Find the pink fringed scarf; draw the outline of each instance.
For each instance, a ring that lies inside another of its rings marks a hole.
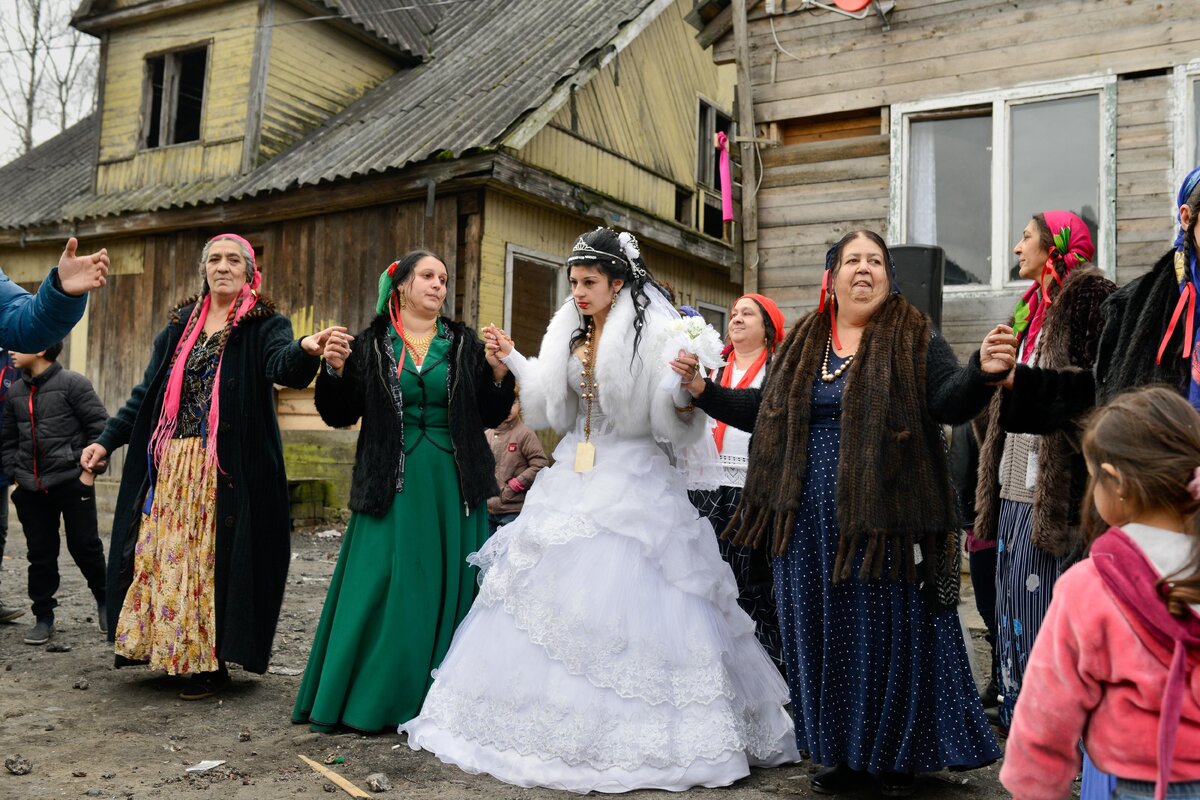
[[[166,391],[160,416],[149,445],[149,454],[154,465],[159,465],[176,430],[187,360],[204,326],[212,301],[212,293],[206,293],[202,301],[195,305],[185,328],[185,332],[174,352],[168,377]],[[230,307],[232,318],[230,328],[236,327],[241,320],[256,304],[262,275],[257,266],[253,248],[247,240],[235,234],[225,233],[213,237],[209,242],[225,239],[240,243],[249,254],[254,271],[251,282],[243,286]],[[204,469],[214,464],[220,470],[217,453],[217,435],[220,412],[219,390],[224,351],[223,346],[214,378],[206,425],[205,438],[206,455]]]
[[[1158,573],[1142,551],[1118,528],[1111,528],[1093,543],[1090,557],[1107,589],[1118,601],[1128,616],[1135,620],[1163,646],[1171,650],[1172,655],[1162,701],[1157,739],[1158,771],[1155,793],[1156,800],[1164,800],[1169,781],[1189,665],[1189,653],[1200,649],[1200,618],[1190,612],[1184,617],[1172,616],[1161,598]]]

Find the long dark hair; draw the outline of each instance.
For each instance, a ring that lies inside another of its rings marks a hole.
[[[633,326],[635,331],[633,353],[637,356],[640,341],[645,324],[646,306],[650,303],[646,293],[648,286],[658,287],[650,274],[640,253],[631,259],[624,251],[617,232],[607,228],[598,228],[579,237],[568,261],[568,273],[574,266],[595,267],[604,275],[610,286],[615,279],[623,281],[623,289],[628,286],[635,313]],[[580,314],[580,326],[571,337],[569,347],[572,352],[582,343],[594,324],[592,316]],[[580,248],[580,243],[584,244],[591,252]]]
[[[1098,522],[1094,501],[1095,487],[1101,482],[1112,494],[1122,497],[1126,508],[1135,514],[1158,508],[1175,510],[1186,519],[1185,533],[1191,537],[1193,545],[1191,563],[1176,576],[1168,576],[1159,582],[1171,614],[1184,615],[1189,604],[1200,603],[1200,501],[1195,498],[1190,487],[1200,466],[1200,416],[1177,391],[1160,385],[1123,393],[1091,414],[1082,442],[1083,453],[1090,473],[1084,512]],[[1107,462],[1120,473],[1120,481],[1100,467]],[[1090,532],[1093,537],[1101,533],[1101,526],[1094,524]]]

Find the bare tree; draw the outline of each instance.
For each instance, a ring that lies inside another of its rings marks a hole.
[[[94,102],[96,51],[92,41],[70,26],[71,0],[0,0],[0,118],[15,134],[19,141],[12,155],[24,154],[34,147],[35,140],[61,131],[92,111]]]

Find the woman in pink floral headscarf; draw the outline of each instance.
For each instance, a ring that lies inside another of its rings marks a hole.
[[[293,336],[290,322],[258,290],[262,280],[251,244],[237,234],[221,234],[206,242],[200,257],[201,294],[176,306],[166,327],[157,335],[144,379],[80,460],[85,468],[104,461],[113,450],[129,444],[112,529],[104,626],[115,645],[117,664],[146,663],[169,674],[193,676],[180,697],[195,700],[210,696],[229,680],[225,662],[234,661],[250,672],[266,672],[290,559],[289,510],[282,450],[276,418],[273,383],[303,389],[315,376],[330,328],[299,340]]]
[[[1052,586],[1062,571],[1082,554],[1085,542],[1078,515],[1087,477],[1075,432],[1012,433],[1008,431],[1041,431],[1036,421],[1046,412],[1017,392],[997,390],[979,430],[980,449],[974,537],[997,544],[996,592],[997,654],[1001,703],[999,715],[1001,726],[1009,726],[1030,650],[1051,598]],[[1018,363],[1049,368],[1092,370],[1102,322],[1100,305],[1116,286],[1091,264],[1094,248],[1087,225],[1070,211],[1044,211],[1031,218],[1014,248],[1021,277],[1033,281],[1017,303],[1010,324],[1018,339]]]

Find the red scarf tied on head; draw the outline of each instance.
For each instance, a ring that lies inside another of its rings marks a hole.
[[[1052,302],[1046,278],[1050,277],[1061,288],[1064,279],[1077,265],[1092,261],[1095,250],[1088,228],[1081,218],[1069,211],[1053,210],[1042,212],[1053,239],[1048,258],[1039,276],[1023,294],[1013,312],[1014,330],[1020,343],[1020,361],[1029,362],[1047,311]],[[1055,255],[1061,255],[1063,267],[1061,275],[1056,266]]]
[[[180,340],[173,355],[160,417],[150,440],[149,453],[153,465],[158,466],[176,430],[187,360],[204,326],[212,301],[211,292],[206,292],[202,301],[195,305],[185,328],[185,334]],[[257,302],[261,273],[257,266],[253,247],[243,237],[230,233],[222,233],[210,239],[208,244],[220,240],[231,240],[241,245],[247,252],[253,272],[252,279],[242,287],[227,313],[231,315],[231,328],[236,326]],[[204,469],[214,464],[220,469],[217,456],[217,435],[220,412],[219,391],[224,350],[224,344],[213,381],[206,424],[201,432],[205,439],[206,455]]]
[[[770,320],[774,329],[773,341],[769,342],[757,359],[750,366],[734,388],[746,388],[750,386],[764,366],[768,357],[783,340],[785,336],[784,316],[774,301],[760,294],[747,294],[735,301],[734,305],[744,299],[749,299],[755,302],[766,319]],[[718,453],[722,452],[724,438],[727,427],[726,423],[717,421],[713,429],[713,435]],[[731,361],[721,370],[720,385],[727,388],[731,388],[734,365]],[[733,348],[731,343],[726,347],[723,355],[728,359],[732,356]]]

